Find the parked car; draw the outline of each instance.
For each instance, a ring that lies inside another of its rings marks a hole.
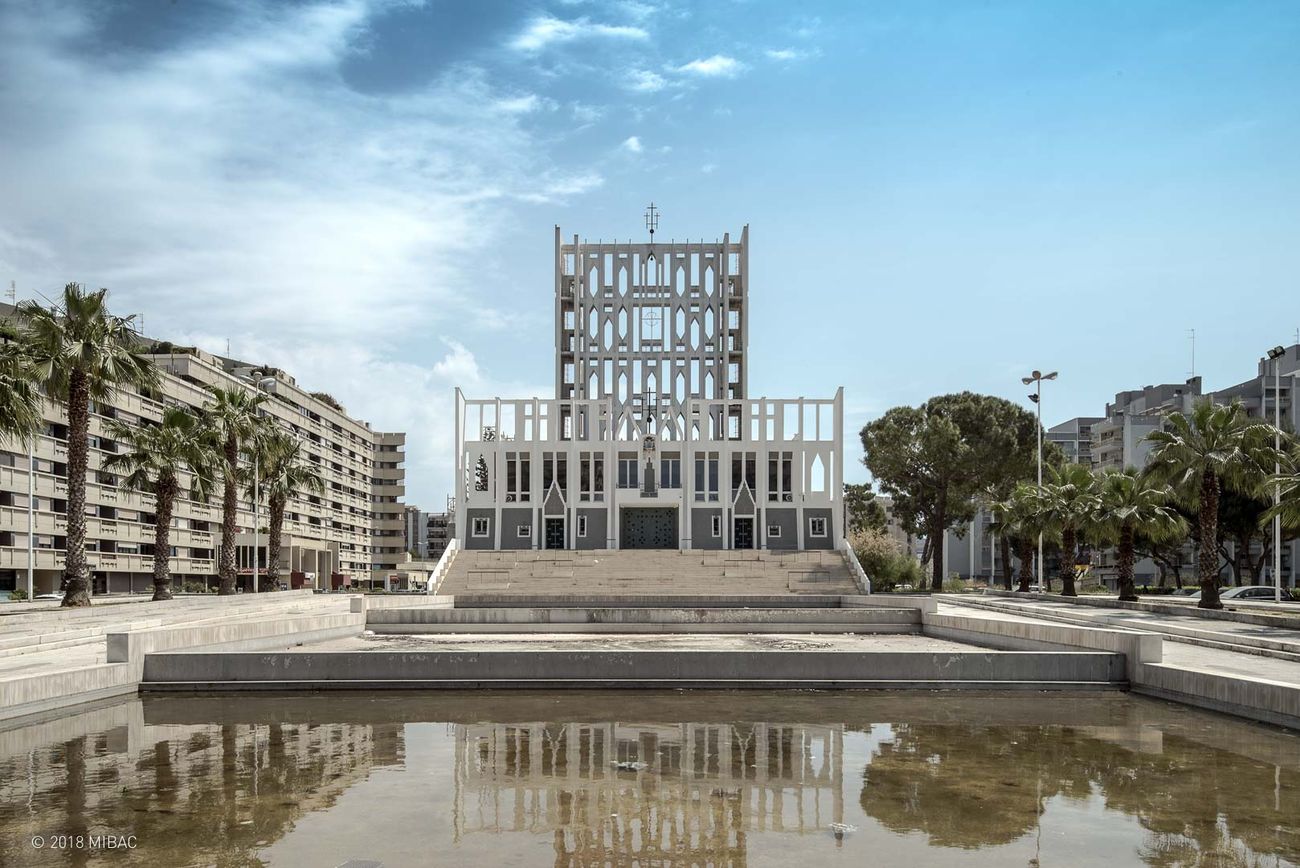
[[[1235,587],[1221,589],[1219,595],[1221,600],[1254,601],[1271,601],[1275,599],[1275,590],[1273,586],[1259,585]],[[1188,596],[1194,599],[1199,599],[1201,592],[1198,590]],[[1284,593],[1283,597],[1286,599],[1288,595]]]
[[[1176,589],[1170,594],[1172,596],[1199,597],[1200,590],[1194,586],[1186,586],[1186,587]]]
[[[65,595],[61,592],[53,592],[44,594],[36,595],[33,599],[37,601],[61,601]]]

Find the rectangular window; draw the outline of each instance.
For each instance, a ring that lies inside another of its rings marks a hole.
[[[711,518],[711,528],[712,536],[716,538],[721,537],[722,521],[721,515],[713,515]]]
[[[793,502],[792,483],[792,452],[773,452],[768,454],[768,489],[767,500],[772,501]]]
[[[827,520],[823,517],[810,518],[809,524],[810,532],[811,537],[824,538],[827,536]]]
[[[531,525],[523,524],[517,526],[517,536],[520,538],[528,538],[532,536]]]
[[[769,524],[767,527],[767,536],[770,538],[781,538],[781,528],[779,525]]]
[[[697,455],[695,461],[695,501],[718,501],[719,461],[717,452]]]
[[[489,532],[489,519],[485,517],[475,517],[472,521],[472,536],[480,538],[488,537]]]
[[[663,488],[675,489],[681,487],[680,474],[680,457],[661,457],[660,478],[660,486]]]
[[[619,488],[629,488],[633,489],[638,487],[638,460],[634,457],[630,458],[620,457],[618,460],[618,484]]]
[[[587,516],[583,515],[579,515],[577,519],[577,533],[578,537],[587,537]]]

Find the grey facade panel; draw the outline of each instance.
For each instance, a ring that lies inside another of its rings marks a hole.
[[[828,550],[834,548],[832,523],[833,519],[832,510],[823,508],[807,508],[803,510],[804,532],[804,548],[809,550],[824,549]],[[822,537],[814,537],[811,532],[812,520],[816,518],[824,519],[826,528],[826,535]]]
[[[691,547],[695,549],[715,550],[722,549],[725,541],[725,521],[720,535],[714,536],[712,530],[712,520],[714,516],[722,517],[724,511],[720,508],[697,507],[690,510]]]
[[[495,548],[495,541],[494,510],[490,508],[468,508],[467,513],[467,519],[465,535],[465,548],[472,549],[491,550]],[[475,536],[473,532],[475,524],[477,518],[485,518],[488,523],[488,532],[486,536],[482,537]]]
[[[763,531],[767,549],[774,550],[793,550],[798,548],[798,512],[797,508],[781,507],[770,507],[762,512]],[[772,525],[780,528],[780,537],[771,536],[769,529]]]
[[[527,508],[503,508],[501,511],[502,517],[501,550],[510,550],[531,549],[537,532],[535,525],[537,518],[534,510]],[[527,525],[530,529],[530,534],[522,538],[518,536],[518,529],[519,525]]]
[[[608,523],[607,510],[603,508],[580,508],[576,510],[577,517],[586,519],[586,536],[577,536],[577,530],[574,531],[574,538],[575,548],[582,550],[608,549]]]

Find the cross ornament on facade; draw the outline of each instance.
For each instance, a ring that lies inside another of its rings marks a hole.
[[[652,201],[647,208],[645,214],[645,224],[650,234],[651,243],[653,243],[653,237],[659,222],[659,211]]]

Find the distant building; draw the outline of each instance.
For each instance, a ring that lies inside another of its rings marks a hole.
[[[437,513],[425,513],[426,537],[426,559],[435,563],[442,555],[450,541],[455,536],[454,523],[454,507],[449,499],[448,511]]]
[[[1107,404],[1105,417],[1091,424],[1091,458],[1093,467],[1100,470],[1133,467],[1140,469],[1145,466],[1151,445],[1144,441],[1148,434],[1161,428],[1164,417],[1173,412],[1188,412],[1201,396],[1201,377],[1191,377],[1184,383],[1149,385],[1139,389],[1117,393],[1114,402]]]
[[[427,558],[428,545],[427,526],[426,521],[428,514],[421,511],[418,506],[406,505],[403,511],[404,536],[405,550],[415,558],[423,560]]]
[[[1102,417],[1076,417],[1048,429],[1045,433],[1046,440],[1057,444],[1065,454],[1068,462],[1092,466],[1092,426],[1102,421]]]

